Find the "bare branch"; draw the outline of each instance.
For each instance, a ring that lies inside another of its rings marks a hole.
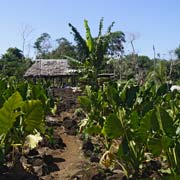
[[[24,56],[25,52],[25,48],[27,41],[29,37],[32,33],[34,30],[31,26],[24,23],[22,23],[20,29],[20,33],[22,40],[22,51]]]

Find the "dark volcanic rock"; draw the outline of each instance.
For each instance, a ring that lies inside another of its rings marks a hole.
[[[88,139],[87,140],[83,142],[83,144],[82,149],[85,151],[89,151],[87,150],[93,151],[94,150],[94,146],[91,141],[92,140]]]
[[[91,180],[105,180],[106,176],[104,174],[100,173],[97,174],[93,176],[92,176]]]
[[[51,140],[44,136],[43,139],[43,140],[44,141],[40,142],[40,146],[43,147],[48,147],[52,149],[65,149],[63,148],[67,146],[66,145],[63,141],[62,138],[57,135],[56,136],[54,135],[51,139]]]
[[[44,158],[44,162],[48,165],[52,165],[54,162],[53,156],[51,155],[44,155],[43,158]]]
[[[34,148],[35,149],[31,149],[28,154],[30,156],[34,156],[39,155],[39,152]]]
[[[58,121],[57,118],[51,116],[47,116],[45,121],[47,126],[48,127],[59,126],[59,128],[62,124],[62,122]]]
[[[126,178],[126,177],[123,171],[119,169],[115,169],[112,173],[109,173],[109,175],[106,174],[107,177],[105,178],[108,180],[125,180]]]
[[[42,176],[43,174],[42,166],[33,166],[33,173],[34,173],[38,176]]]
[[[43,177],[45,175],[47,175],[52,172],[57,171],[59,171],[60,170],[58,166],[56,164],[53,164],[49,165],[43,165],[42,170]]]
[[[101,160],[96,156],[98,155],[92,154],[90,158],[90,159],[91,162],[95,162],[97,163]]]
[[[75,120],[67,119],[68,120],[64,120],[62,124],[66,129],[71,129],[73,127],[77,127],[77,122]]]
[[[75,136],[77,133],[77,129],[75,127],[71,127],[73,128],[66,130],[66,133],[69,135]]]
[[[42,165],[44,163],[43,159],[40,155],[38,156],[32,156],[28,157],[27,155],[26,159],[27,157],[27,163],[30,164],[35,165],[33,166]]]
[[[77,127],[78,129],[77,122],[73,119],[68,118],[70,117],[65,117],[62,124],[65,128],[66,129],[66,133],[69,135],[76,135],[77,133]]]
[[[32,166],[42,166],[44,164],[44,160],[41,158],[34,158],[32,161]]]
[[[64,149],[65,146],[66,148],[66,145],[63,141],[61,137],[56,137],[58,138],[55,138],[54,148],[57,149]]]

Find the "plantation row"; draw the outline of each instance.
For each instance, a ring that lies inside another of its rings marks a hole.
[[[78,98],[87,118],[81,121],[80,128],[84,135],[91,137],[103,137],[103,143],[106,149],[100,161],[105,168],[112,168],[117,164],[122,168],[126,177],[131,177],[135,178],[142,177],[142,173],[148,168],[148,162],[157,161],[162,165],[152,171],[157,171],[162,176],[166,174],[176,175],[180,174],[180,156],[178,152],[180,151],[180,93],[177,91],[170,91],[170,86],[166,83],[156,83],[152,80],[147,81],[143,86],[138,85],[135,81],[130,80],[127,82],[114,81],[106,83],[99,87],[98,91],[90,87],[92,86],[86,86],[85,95]],[[25,151],[27,147],[34,148],[33,142],[27,145],[27,137],[32,134],[36,135],[40,133],[42,136],[45,132],[45,121],[44,123],[45,113],[50,113],[50,110],[53,105],[53,100],[48,95],[47,88],[40,82],[35,84],[25,81],[19,83],[13,78],[7,79],[3,77],[0,81],[1,88],[0,93],[0,156],[1,164],[4,163],[6,155],[14,151],[17,147],[23,151]]]
[[[121,167],[127,177],[132,176],[134,179],[142,176],[142,172],[148,169],[148,162],[153,162],[157,160],[162,164],[167,164],[163,166],[157,167],[152,170],[156,171],[162,175],[165,173],[173,175],[180,174],[180,97],[180,93],[176,91],[171,92],[168,84],[158,84],[153,81],[148,81],[142,86],[137,85],[134,81],[129,80],[127,83],[115,82],[111,82],[103,85],[98,91],[93,91],[88,85],[86,88],[86,95],[79,98],[84,110],[87,115],[87,119],[84,120],[81,125],[85,134],[96,136],[103,136],[107,150],[102,157],[101,162],[106,168],[110,168],[118,163]],[[150,172],[149,177],[152,172]]]
[[[23,150],[24,146],[34,147],[31,142],[30,144],[26,144],[26,140],[28,135],[32,134],[45,133],[45,124],[44,122],[45,114],[50,113],[50,107],[53,103],[52,98],[48,97],[47,91],[40,82],[36,84],[31,83],[26,81],[18,82],[13,78],[0,78],[0,88],[1,86],[0,93],[0,164],[2,165],[5,160],[5,156],[15,150],[13,149],[19,147]]]

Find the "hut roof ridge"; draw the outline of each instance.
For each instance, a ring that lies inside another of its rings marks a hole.
[[[76,71],[76,70],[71,68],[69,64],[67,59],[36,59],[34,63],[26,72],[24,76],[24,77],[28,77],[45,76],[52,76],[50,77],[57,76],[66,76],[73,75]]]

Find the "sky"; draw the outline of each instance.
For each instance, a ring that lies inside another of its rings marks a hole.
[[[22,32],[24,28],[31,32],[26,38],[26,46],[25,53],[33,57],[34,53],[33,44],[38,37],[44,32],[49,33],[54,40],[63,37],[67,38],[69,41],[73,42],[73,37],[70,31],[71,31],[68,25],[69,22],[74,25],[83,36],[85,36],[83,21],[87,18],[93,36],[97,36],[99,20],[104,16],[104,32],[106,32],[107,28],[111,23],[112,21],[116,21],[112,31],[116,31],[118,30],[123,31],[126,35],[125,53],[127,54],[133,51],[130,45],[132,34],[135,35],[135,39],[134,44],[136,53],[153,57],[153,44],[155,47],[156,53],[160,53],[161,58],[170,58],[169,52],[179,46],[180,42],[180,25],[179,21],[180,17],[180,0],[1,0],[0,11],[0,54],[3,54],[10,47],[16,47],[22,50]]]

